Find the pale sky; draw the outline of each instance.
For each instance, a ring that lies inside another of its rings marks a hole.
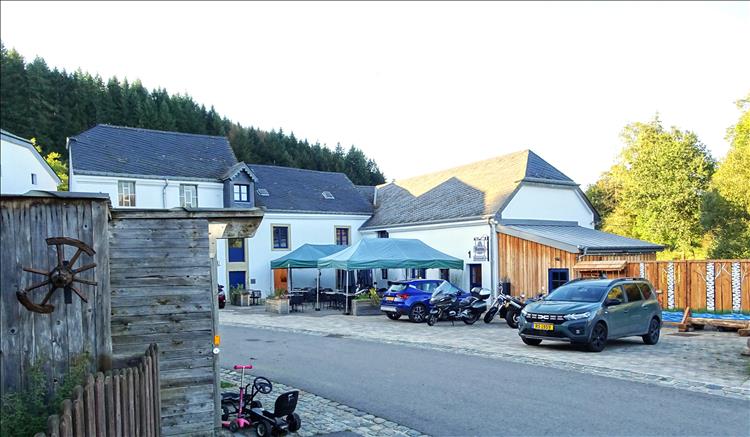
[[[390,181],[528,148],[534,151],[584,187],[610,166],[623,146],[618,135],[627,123],[649,120],[657,111],[665,124],[695,131],[717,159],[726,154],[725,130],[740,117],[733,102],[750,93],[750,3],[495,3],[177,3],[19,3],[1,2],[0,33],[5,46],[15,48],[29,60],[41,55],[50,66],[142,81],[147,88],[164,87],[172,93],[189,93],[195,100],[242,124],[294,133],[297,137],[328,144],[356,145],[376,160]]]

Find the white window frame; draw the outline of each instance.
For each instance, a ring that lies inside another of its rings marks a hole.
[[[249,202],[249,184],[234,184],[233,194],[233,198],[235,202]],[[244,191],[245,199],[243,200],[242,196]]]
[[[180,204],[182,207],[193,208],[198,208],[198,186],[191,184],[180,184],[179,191],[180,200]]]
[[[118,180],[118,206],[123,207],[136,207],[136,192],[135,181],[122,180]]]

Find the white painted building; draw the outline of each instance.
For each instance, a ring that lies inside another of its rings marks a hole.
[[[361,272],[359,280],[372,281],[379,287],[386,287],[388,281],[415,277],[448,279],[466,290],[476,286],[495,289],[500,281],[531,287],[527,275],[500,268],[499,243],[516,239],[563,250],[582,256],[592,253],[655,253],[659,246],[593,230],[598,215],[576,183],[531,151],[526,150],[458,167],[373,187],[356,186],[343,174],[264,165],[247,165],[237,161],[226,138],[99,125],[70,139],[70,186],[73,191],[108,193],[115,208],[261,208],[265,215],[253,238],[217,240],[218,280],[221,285],[261,290],[264,294],[290,286],[287,269],[271,270],[270,263],[304,244],[353,244],[361,238],[416,238],[441,251],[465,261],[463,271],[390,269]],[[547,257],[527,251],[518,255],[524,265],[535,265],[534,286],[551,288],[573,277],[572,266],[560,265],[560,256]],[[295,287],[315,287],[317,270],[293,269],[290,283]],[[321,287],[338,288],[346,281],[344,272],[322,270]],[[513,262],[515,248],[505,247],[503,267]]]
[[[55,191],[60,183],[59,178],[30,141],[3,130],[0,133],[0,194],[22,194],[32,190]]]

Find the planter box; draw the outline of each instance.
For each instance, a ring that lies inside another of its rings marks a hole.
[[[289,314],[290,310],[289,301],[288,299],[266,299],[265,304],[265,311],[268,312],[280,314]]]
[[[375,305],[369,300],[352,300],[351,305],[352,303],[351,310],[353,315],[356,316],[381,315],[379,304]]]
[[[234,295],[233,295],[230,303],[233,305],[238,306],[251,306],[252,302],[251,295],[249,294],[236,294]]]

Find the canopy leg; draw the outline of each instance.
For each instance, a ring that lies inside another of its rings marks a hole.
[[[320,286],[320,276],[321,272],[320,269],[317,269],[316,284],[316,306],[315,311],[321,311],[319,298]]]
[[[345,315],[349,315],[348,303],[349,297],[349,270],[346,270],[345,293],[344,292],[345,298]]]

